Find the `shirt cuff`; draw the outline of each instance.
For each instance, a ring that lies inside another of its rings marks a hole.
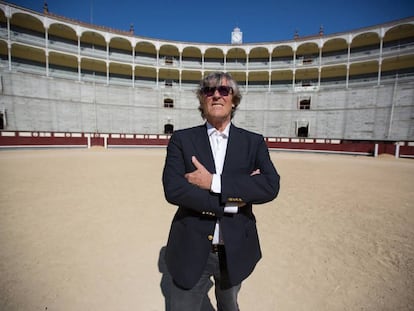
[[[230,213],[234,214],[238,213],[238,207],[237,203],[226,203],[225,207],[224,208],[224,212],[226,213]]]
[[[215,193],[221,193],[221,175],[217,174],[213,174],[212,182],[211,187],[211,191]],[[238,204],[236,203],[226,203],[224,208],[224,212],[226,213],[230,213],[234,214],[238,213]]]
[[[212,182],[211,187],[211,191],[215,193],[221,193],[221,176],[218,174],[213,174]]]

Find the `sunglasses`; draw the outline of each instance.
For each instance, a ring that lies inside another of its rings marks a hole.
[[[228,86],[220,85],[222,86],[214,87],[204,87],[202,90],[202,92],[205,96],[210,97],[214,95],[217,89],[218,93],[219,91],[220,96],[227,96],[231,93],[233,93],[233,91],[232,87]]]

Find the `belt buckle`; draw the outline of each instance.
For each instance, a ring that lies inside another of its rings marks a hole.
[[[212,253],[218,253],[219,249],[219,248],[218,244],[212,244]]]

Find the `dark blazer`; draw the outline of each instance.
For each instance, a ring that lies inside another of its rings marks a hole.
[[[271,201],[276,197],[279,191],[279,176],[269,156],[269,152],[262,135],[256,134],[237,127],[232,124],[230,128],[226,155],[221,178],[221,194],[216,194],[192,185],[185,179],[184,175],[195,170],[190,157],[195,156],[211,173],[215,172],[214,161],[210,146],[206,125],[199,126],[174,132],[170,139],[167,149],[167,154],[162,178],[166,200],[173,205],[177,205],[178,209],[172,221],[167,245],[165,258],[168,269],[176,284],[184,288],[192,288],[198,281],[205,267],[210,252],[216,220],[220,217],[220,228],[225,245],[227,262],[230,284],[235,285],[248,277],[261,257],[261,253],[256,225],[256,220],[252,210],[252,204],[259,204]],[[224,213],[225,202],[243,202],[247,204],[240,208],[238,214],[230,214]],[[261,174],[252,176],[249,175],[256,169],[260,169]]]

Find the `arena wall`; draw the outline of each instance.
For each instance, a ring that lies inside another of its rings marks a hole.
[[[137,134],[113,134],[91,133],[50,132],[28,131],[22,132],[4,131],[0,131],[0,150],[34,148],[89,148],[93,147],[114,148],[165,148],[169,141],[171,135]],[[406,141],[395,142],[387,141],[336,140],[328,139],[292,138],[284,138],[266,137],[264,139],[270,150],[294,152],[302,152],[325,153],[372,156],[376,157],[382,154],[388,154],[393,155],[397,158],[414,158],[414,142]]]
[[[140,88],[75,81],[68,79],[52,78],[33,74],[5,71],[0,71],[2,83],[2,95],[0,101],[0,109],[7,112],[7,129],[13,131],[28,131],[117,133],[164,134],[164,124],[171,123],[176,130],[202,123],[194,90],[185,90]],[[406,141],[414,138],[414,80],[409,79],[379,86],[360,86],[347,89],[330,89],[307,92],[280,91],[276,92],[251,92],[245,93],[234,120],[236,124],[269,137],[296,137],[298,124],[309,124],[309,138],[334,139]],[[298,109],[300,98],[310,98],[311,109],[307,110]],[[174,102],[174,109],[164,107],[164,98],[171,98]]]

